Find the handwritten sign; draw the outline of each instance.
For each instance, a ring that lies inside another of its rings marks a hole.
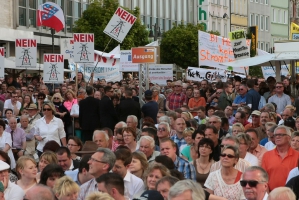
[[[229,75],[226,70],[216,69],[218,70],[202,68],[188,67],[187,69],[186,78],[187,80],[198,81],[207,80],[211,82],[216,81],[218,80],[216,79],[221,79],[222,82],[226,82],[229,77]]]
[[[246,43],[246,36],[244,30],[236,30],[238,31],[230,32],[229,35],[231,41],[231,45],[233,49],[234,58],[237,60],[243,59],[245,58],[249,58],[250,56],[249,48]]]

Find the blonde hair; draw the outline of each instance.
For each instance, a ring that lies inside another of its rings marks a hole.
[[[192,119],[194,119],[193,115],[189,112],[187,110],[186,112],[182,112],[181,115],[183,114],[187,116],[189,120]]]
[[[271,200],[282,200],[280,199],[289,200],[295,200],[296,198],[295,194],[294,193],[290,188],[286,187],[278,187],[276,188],[269,193],[268,199]]]
[[[191,137],[194,132],[195,131],[193,127],[191,127],[186,129],[183,131],[183,137],[186,137],[191,135]]]
[[[44,159],[45,160],[48,162],[50,163],[48,164],[57,164],[58,162],[57,156],[54,152],[50,151],[47,151],[43,153],[42,154],[39,159],[40,160]]]
[[[53,115],[56,114],[56,110],[53,104],[54,103],[47,102],[43,104],[42,109],[47,105],[48,106],[52,109],[52,113]]]
[[[144,174],[144,180],[146,188],[147,189],[148,189],[147,180],[148,177],[151,172],[157,169],[158,171],[159,169],[162,175],[162,177],[167,176],[171,176],[170,173],[169,169],[165,166],[162,164],[153,162],[151,163],[150,163],[148,168],[147,169]]]
[[[109,194],[97,191],[95,192],[93,192],[88,195],[85,199],[86,200],[116,200],[109,195]]]
[[[26,164],[26,161],[31,161],[35,166],[37,165],[34,159],[28,156],[21,156],[17,161],[16,167],[16,171],[20,179],[21,177],[21,173],[18,171],[24,169]]]
[[[244,126],[240,123],[236,123],[232,125],[232,130],[236,127],[241,128],[241,132],[244,132],[245,130]]]
[[[65,94],[65,99],[68,100],[67,98],[67,94],[70,93],[72,94],[73,98],[76,98],[76,95],[73,90],[68,89]]]
[[[59,178],[55,184],[53,188],[53,190],[56,196],[61,197],[59,196],[64,196],[71,193],[77,193],[81,190],[80,189],[77,183],[74,182],[71,178],[67,176],[62,176],[64,177]]]
[[[60,93],[56,93],[52,96],[51,100],[53,103],[54,97],[55,96],[57,96],[60,100],[60,102],[64,102],[62,101],[64,100]]]
[[[293,114],[296,110],[296,106],[295,108],[293,105],[288,105],[284,108],[286,109],[290,109],[290,110]]]

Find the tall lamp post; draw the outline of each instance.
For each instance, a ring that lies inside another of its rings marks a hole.
[[[155,40],[153,41],[158,41],[156,40],[161,39],[161,34],[162,36],[161,31],[159,26],[158,28],[158,26],[155,22],[155,25],[152,25],[154,29],[151,28],[149,34],[149,38]]]

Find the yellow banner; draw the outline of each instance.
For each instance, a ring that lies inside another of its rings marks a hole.
[[[291,24],[290,37],[291,40],[299,40],[299,25],[296,24],[292,22]]]

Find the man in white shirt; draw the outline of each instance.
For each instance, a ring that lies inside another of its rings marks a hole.
[[[64,171],[73,170],[77,169],[79,166],[79,162],[77,160],[73,160],[71,157],[71,155],[70,150],[66,147],[59,147],[56,151],[57,158],[58,160],[58,164],[62,167]]]
[[[18,200],[23,199],[23,198],[25,194],[22,188],[17,185],[14,183],[10,182],[9,178],[9,174],[10,166],[6,163],[0,160],[0,180],[3,184],[5,190],[4,191],[4,195],[5,199],[10,200]]]
[[[13,114],[16,115],[20,114],[19,113],[20,108],[21,110],[21,104],[18,100],[18,96],[17,93],[13,92],[12,91],[11,98],[6,100],[4,104],[4,108],[3,113],[4,114],[6,109],[11,109],[13,110]]]
[[[243,177],[240,183],[243,189],[244,194],[247,200],[267,200],[268,196],[267,192],[268,188],[268,182],[269,178],[267,172],[262,168],[258,166],[252,166],[247,168],[243,174]]]
[[[134,195],[139,194],[141,194],[144,190],[144,184],[142,180],[138,177],[132,174],[128,171],[129,166],[132,160],[132,155],[130,151],[131,150],[126,149],[122,148],[124,149],[119,149],[115,152],[116,160],[114,167],[112,169],[113,172],[118,174],[124,179],[125,191],[125,196],[131,198],[129,199],[133,199]]]

